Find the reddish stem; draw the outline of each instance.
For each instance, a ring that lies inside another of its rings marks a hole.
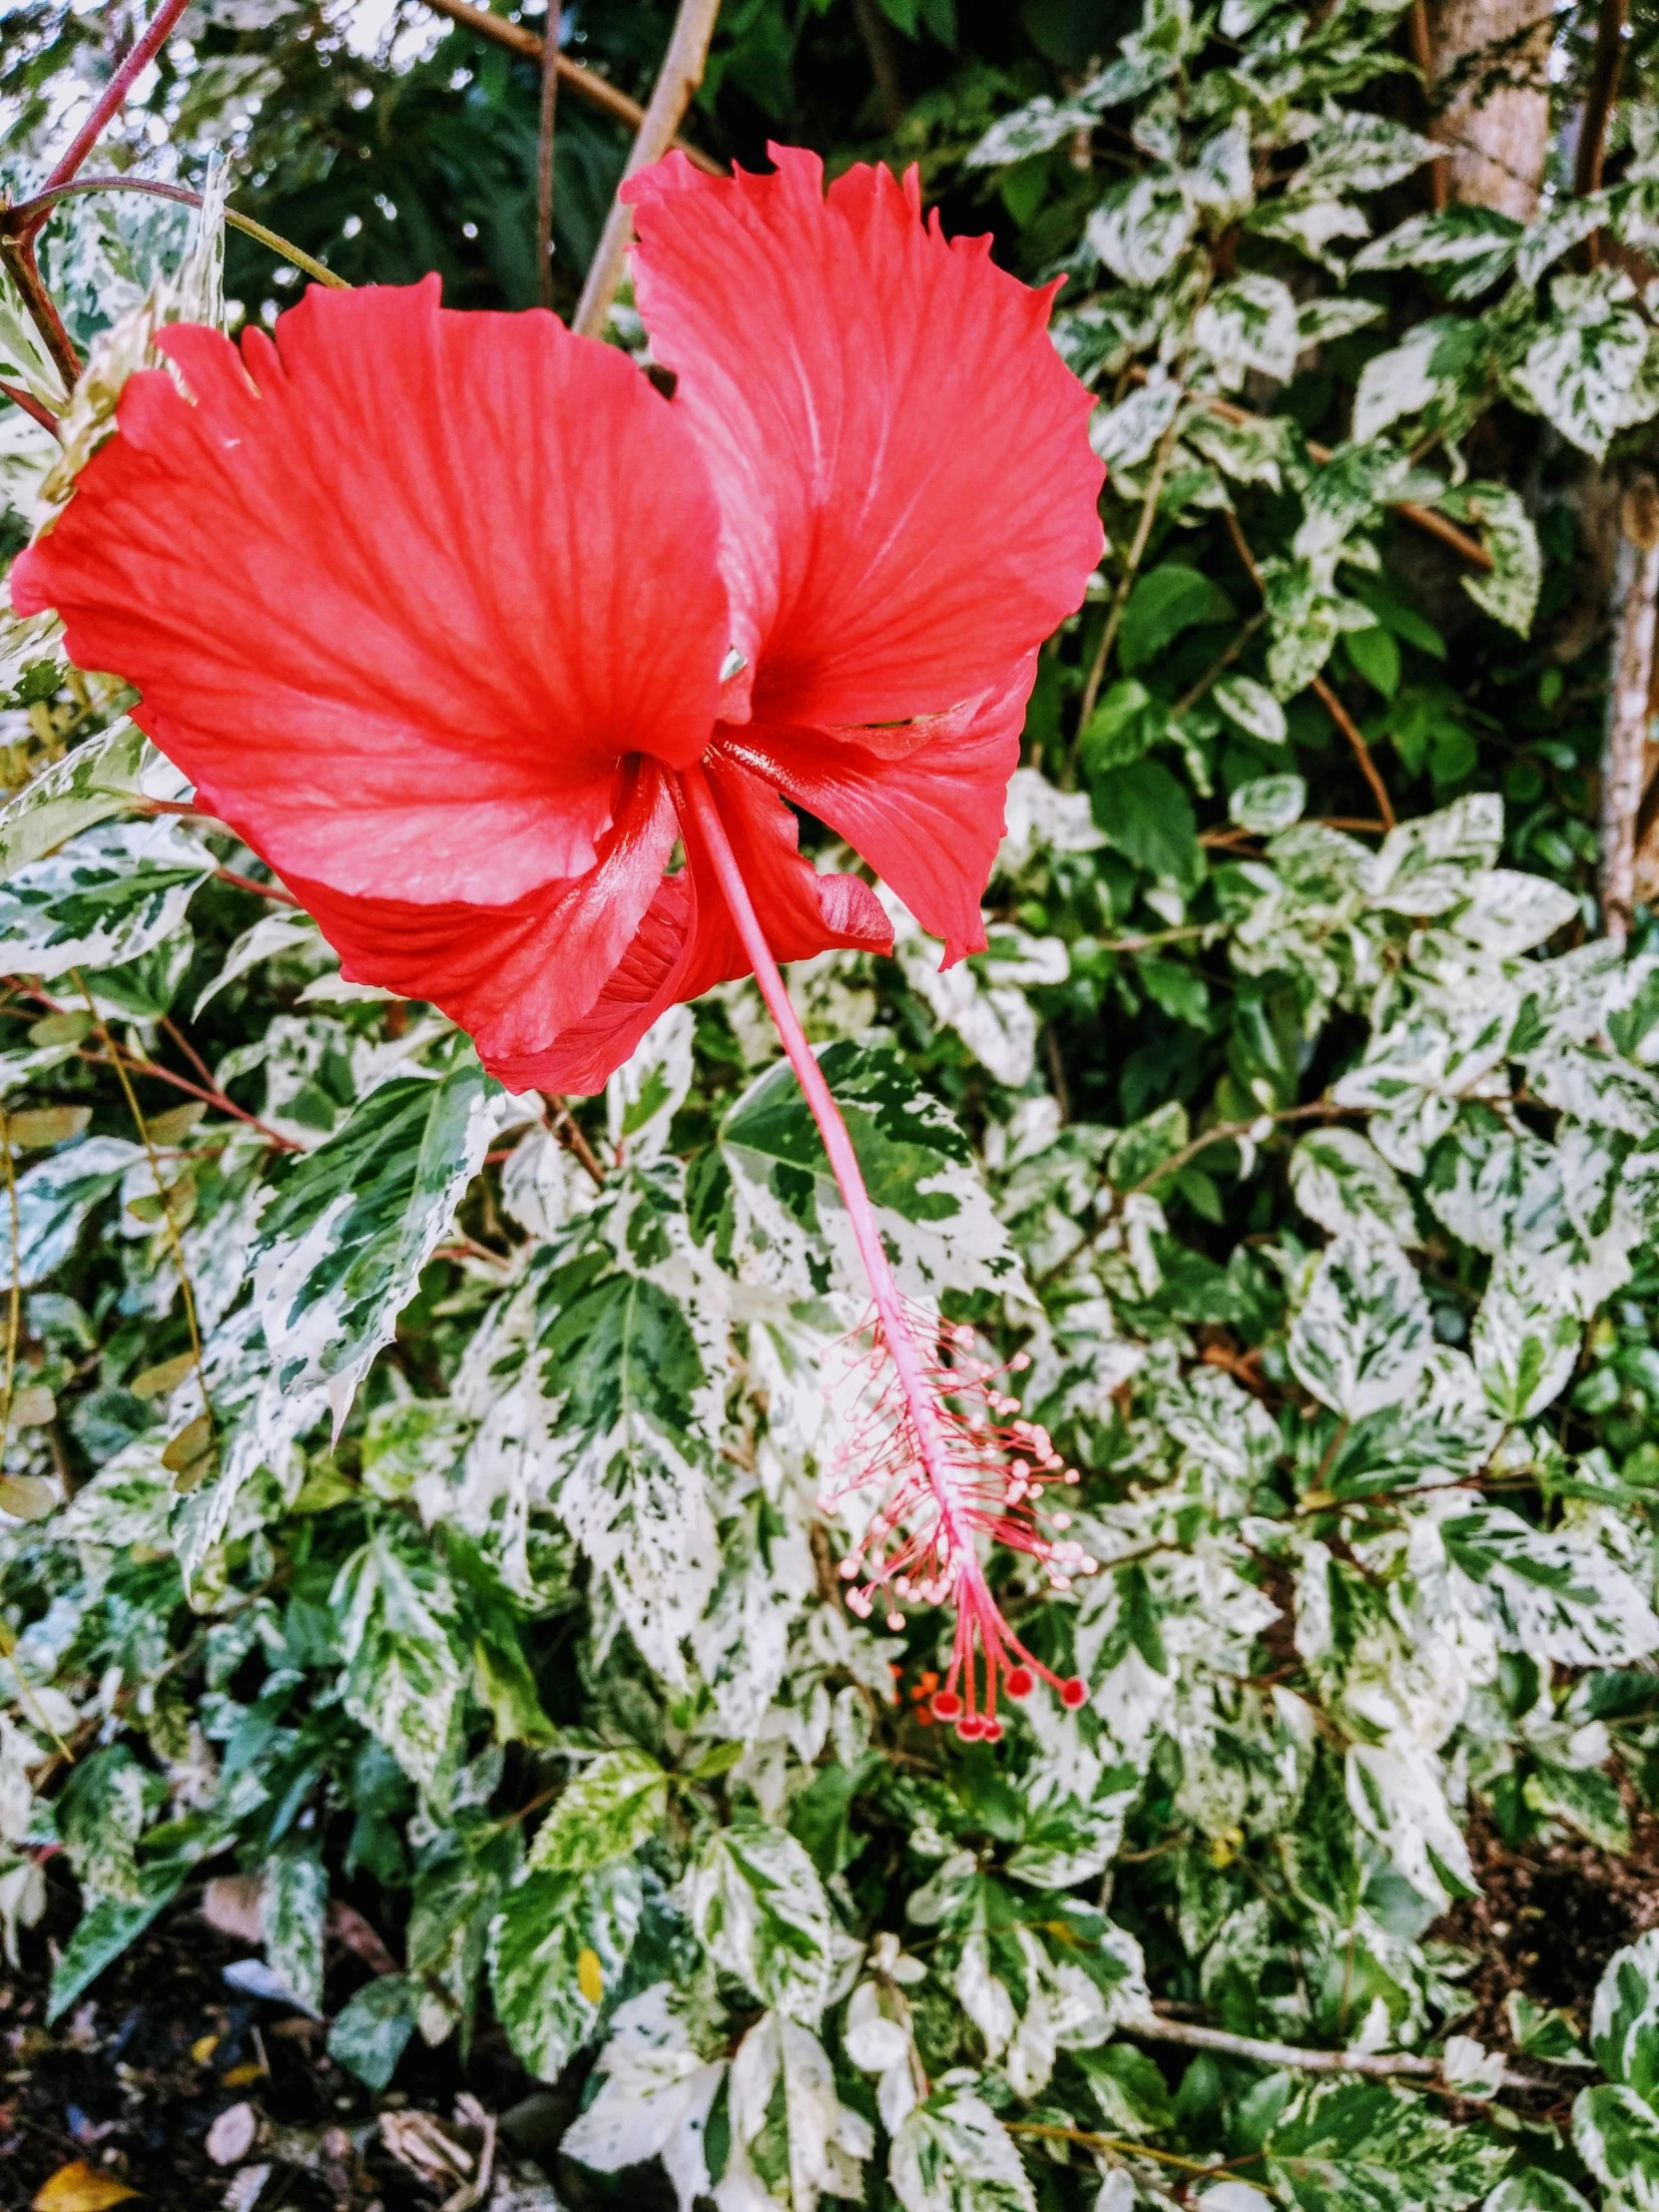
[[[846,1210],[881,1328],[913,1419],[930,1483],[955,1557],[965,1568],[974,1558],[971,1531],[962,1511],[939,1428],[935,1406],[902,1298],[895,1282],[847,1128],[802,1028],[752,902],[703,770],[697,766],[682,772],[681,783],[689,808],[706,842],[729,909],[788,1057],[819,1129]]]
[[[948,1561],[959,1620],[947,1690],[932,1702],[936,1717],[953,1720],[963,1709],[955,1688],[960,1680],[966,1692],[967,1731],[980,1732],[975,1715],[974,1645],[983,1655],[986,1683],[985,1734],[1000,1734],[994,1718],[999,1674],[1016,1697],[1030,1689],[1033,1670],[1054,1685],[1069,1706],[1083,1702],[1082,1682],[1062,1683],[1019,1642],[998,1610],[977,1555],[974,1530],[983,1517],[972,1474],[955,1457],[941,1412],[940,1385],[896,1283],[848,1130],[800,1023],[752,900],[704,770],[696,765],[679,775],[683,804],[704,840],[731,915],[784,1048],[820,1132],[845,1208],[876,1310],[875,1345],[885,1350],[913,1429],[914,1445],[944,1535],[939,1554]]]
[[[11,277],[64,382],[66,391],[72,391],[80,371],[80,358],[40,275],[33,242],[51,213],[51,200],[21,221],[5,222],[5,211],[0,211],[0,263]],[[46,181],[43,192],[46,196],[73,179],[114,115],[120,111],[135,81],[158,53],[183,13],[188,0],[163,0],[148,28],[134,45],[95,104],[92,113]]]
[[[0,395],[18,407],[39,425],[61,442],[61,433],[56,415],[43,403],[22,387],[0,379]]]

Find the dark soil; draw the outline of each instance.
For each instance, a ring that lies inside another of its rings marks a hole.
[[[62,1939],[74,1918],[66,1897],[58,1896],[45,1926],[27,1936],[23,1971],[0,1970],[0,2209],[23,2212],[50,2175],[77,2159],[126,2183],[165,2212],[218,2212],[240,2167],[271,2165],[256,2212],[430,2212],[456,2184],[428,2185],[387,2152],[378,2125],[380,2113],[418,2107],[450,2122],[458,2092],[467,2091],[503,2123],[497,2169],[523,2178],[525,2194],[504,2188],[495,2203],[529,2206],[544,2171],[530,2153],[550,2149],[574,2111],[575,2089],[551,2091],[526,2076],[495,2024],[481,2023],[464,2064],[454,2038],[434,2051],[413,2039],[390,2091],[377,2097],[326,2055],[324,2024],[228,1986],[223,1967],[254,1947],[217,1932],[186,1902],[174,1908],[49,2028],[45,2023],[51,1934]],[[236,2165],[214,2163],[205,2145],[214,2121],[242,2101],[258,2115],[259,2138]],[[331,1944],[328,2001],[334,2007],[367,1976],[361,1963]]]
[[[1581,2035],[1587,2035],[1594,1990],[1611,1954],[1659,1923],[1659,1818],[1633,1808],[1630,1855],[1616,1856],[1570,1836],[1512,1851],[1501,1842],[1487,1817],[1475,1806],[1467,1834],[1480,1896],[1459,1902],[1429,1933],[1474,1954],[1475,1964],[1464,1982],[1474,2009],[1456,2025],[1490,2047],[1510,2048],[1512,2039],[1504,2002],[1513,1988],[1540,2005],[1569,2012]]]

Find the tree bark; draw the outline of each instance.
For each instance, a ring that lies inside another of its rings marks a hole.
[[[1633,919],[1638,819],[1645,781],[1650,692],[1652,688],[1656,613],[1659,608],[1659,485],[1645,474],[1633,483],[1622,500],[1614,584],[1612,668],[1602,782],[1600,892],[1604,930],[1610,941],[1623,946]]]
[[[1534,217],[1549,143],[1550,111],[1547,71],[1550,19],[1542,0],[1443,0],[1431,11],[1432,79],[1439,92],[1429,133],[1450,150],[1444,167],[1449,198],[1460,204],[1487,207],[1525,223]]]

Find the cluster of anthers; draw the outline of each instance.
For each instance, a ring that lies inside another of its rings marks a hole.
[[[879,1501],[856,1548],[839,1564],[849,1609],[866,1620],[881,1602],[889,1630],[903,1627],[905,1606],[954,1604],[958,1611],[952,1656],[943,1684],[930,1697],[930,1714],[966,1740],[999,1740],[998,1694],[1020,1701],[1042,1680],[1073,1710],[1087,1701],[1087,1685],[1078,1677],[1060,1678],[1023,1646],[990,1593],[977,1545],[981,1536],[1024,1553],[1041,1564],[1051,1590],[1065,1591],[1099,1564],[1069,1531],[1071,1515],[1046,1503],[1049,1490],[1074,1486],[1080,1480],[1041,1425],[1022,1416],[1018,1400],[999,1385],[1031,1364],[1023,1352],[999,1367],[977,1356],[973,1329],[950,1324],[905,1300],[902,1335],[874,1315],[845,1343],[848,1413],[826,1508],[855,1492],[879,1491]]]

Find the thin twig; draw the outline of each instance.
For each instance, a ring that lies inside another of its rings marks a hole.
[[[1380,2052],[1355,2049],[1324,2050],[1250,2037],[1149,2012],[1122,2020],[1120,2030],[1142,2040],[1167,2043],[1239,2057],[1264,2065],[1327,2073],[1348,2073],[1379,2078],[1400,2075],[1444,2079],[1444,2061],[1422,2053]],[[1500,2086],[1513,2089],[1536,2090],[1550,2088],[1546,2081],[1505,2068]]]
[[[1433,510],[1412,502],[1397,502],[1392,509],[1403,520],[1424,533],[1435,537],[1472,566],[1489,573],[1494,567],[1493,557],[1484,546]],[[1217,395],[1188,394],[1217,418],[1238,426],[1261,427],[1268,419]],[[1332,449],[1315,440],[1305,440],[1308,455],[1322,466],[1333,459]],[[1147,370],[1136,365],[1127,372],[1132,382],[1146,382]]]
[[[1574,190],[1579,197],[1586,197],[1601,189],[1607,129],[1618,88],[1628,17],[1628,0],[1601,0],[1589,85],[1586,92],[1575,161]]]
[[[186,1035],[169,1016],[163,1014],[160,1018],[160,1026],[192,1063],[205,1083],[211,1085],[213,1081],[212,1071]]]
[[[112,119],[120,112],[134,83],[161,50],[184,11],[188,0],[163,0],[147,29],[137,40],[93,106],[92,112],[48,177],[44,193],[49,194],[73,179]],[[80,357],[40,276],[33,243],[50,209],[33,216],[21,229],[9,222],[0,241],[0,259],[64,381],[66,392],[72,390],[80,371]]]
[[[57,187],[74,178],[108,125],[121,110],[135,82],[160,51],[184,11],[188,0],[163,0],[147,29],[137,40],[98,99],[88,118],[46,180],[46,189]]]
[[[1089,2130],[1043,2122],[1013,2120],[1004,2123],[1010,2133],[1027,2135],[1038,2139],[1074,2142],[1086,2148],[1104,2150],[1127,2157],[1148,2159],[1196,2175],[1211,2176],[1218,2170],[1214,2165],[1161,2150],[1150,2145]]]
[[[853,22],[868,61],[883,125],[887,132],[894,132],[903,121],[906,105],[897,54],[890,25],[876,0],[852,0]]]
[[[105,1030],[104,1036],[108,1051],[101,1055],[82,1051],[80,1057],[90,1065],[109,1065],[162,1081],[257,1130],[273,1148],[286,1152],[297,1152],[304,1149],[297,1141],[283,1135],[232,1100],[222,1090],[201,1085],[158,1063],[125,1058]]]
[[[596,1187],[603,1190],[606,1180],[605,1171],[565,1100],[552,1094],[545,1094],[553,1116],[552,1131],[578,1160]]]
[[[1165,944],[1214,934],[1218,925],[1206,923],[1176,926],[1157,931],[1115,939],[1100,940],[1096,950],[1108,953],[1136,953]]]
[[[721,0],[681,0],[664,60],[625,167],[624,181],[660,159],[673,145],[679,124],[701,83]],[[626,252],[632,237],[632,212],[619,195],[613,199],[571,327],[589,337],[602,337],[612,302],[623,276]]]
[[[1162,1160],[1134,1184],[1115,1194],[1120,1201],[1140,1195],[1183,1169],[1202,1152],[1217,1143],[1249,1137],[1264,1121],[1276,1126],[1317,1118],[1331,1120],[1365,1110],[1340,1106],[1326,1096],[1318,1100],[1271,1111],[1247,1121],[1217,1123]],[[1037,1290],[1045,1289],[1094,1246],[1118,1217],[1115,1210],[1098,1219],[1081,1240],[1035,1280]]]
[[[1616,945],[1625,943],[1633,919],[1637,830],[1645,778],[1650,697],[1659,595],[1659,487],[1651,475],[1642,474],[1626,490],[1619,509],[1619,536],[1614,575],[1614,629],[1601,794],[1599,890],[1606,935]]]
[[[1177,722],[1204,698],[1225,671],[1243,652],[1250,639],[1269,620],[1265,607],[1249,618],[1226,649],[1170,710],[1170,721]]]
[[[1141,1194],[1169,1176],[1179,1172],[1197,1155],[1215,1143],[1248,1136],[1265,1120],[1277,1125],[1317,1118],[1333,1119],[1360,1109],[1342,1107],[1326,1097],[1297,1106],[1272,1111],[1248,1120],[1216,1124],[1173,1153],[1119,1195],[1126,1198]]]
[[[1434,75],[1432,51],[1425,0],[1414,0],[1406,20],[1413,61],[1421,78],[1425,101],[1432,116]],[[1446,170],[1447,156],[1442,154],[1434,157],[1425,165],[1431,208],[1437,214],[1445,211],[1449,191]]]
[[[553,225],[555,174],[555,136],[557,93],[559,80],[558,8],[555,1],[548,14],[548,32],[543,42],[537,153],[537,255],[541,303],[551,310],[555,302],[553,264]]]
[[[1379,814],[1385,830],[1392,831],[1396,819],[1389,795],[1378,769],[1368,742],[1325,677],[1321,675],[1314,678],[1311,687],[1349,744],[1377,803]]]
[[[1396,819],[1389,796],[1373,759],[1368,742],[1324,676],[1315,675],[1310,686],[1355,753],[1357,761],[1378,805],[1379,814],[1387,830],[1392,830]],[[1228,508],[1224,517],[1237,553],[1259,592],[1266,599],[1265,579],[1233,510]]]
[[[279,883],[262,881],[220,864],[214,869],[215,877],[235,887],[297,909],[301,903]]]
[[[184,187],[153,180],[102,176],[68,182],[46,189],[29,199],[0,212],[0,247],[13,228],[31,226],[37,231],[60,201],[70,196],[109,192],[135,192],[201,209],[204,197]],[[222,214],[227,225],[256,240],[317,280],[333,288],[352,288],[346,280],[283,237],[252,219],[226,207]]]
[[[14,240],[0,233],[0,266],[11,280],[64,385],[65,393],[72,391],[81,371],[80,357],[41,277],[32,243]]]
[[[543,56],[546,42],[538,33],[465,0],[425,0],[433,11],[510,51],[539,62]],[[561,54],[556,65],[559,79],[573,94],[637,132],[645,119],[646,109],[598,73]],[[676,137],[672,144],[705,173],[720,176],[728,174],[723,165],[683,138]]]
[[[1104,676],[1108,657],[1119,633],[1131,590],[1154,524],[1165,477],[1179,436],[1180,416],[1178,411],[1161,438],[1148,487],[1102,634],[1088,672],[1079,709],[1078,728],[1080,736],[1092,716]]]

